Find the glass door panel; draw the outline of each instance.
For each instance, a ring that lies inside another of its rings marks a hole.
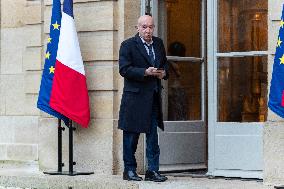
[[[181,58],[186,58],[188,60],[192,57],[201,57],[201,40],[202,42],[201,33],[201,10],[202,2],[199,0],[194,0],[190,1],[186,0],[165,0],[166,16],[166,20],[167,26],[164,28],[167,33],[165,37],[167,46],[167,55],[173,57],[173,58],[169,60],[170,66],[170,77],[168,81],[168,105],[166,111],[168,115],[164,117],[166,121],[183,121],[202,120],[202,101],[201,97],[202,83],[202,66],[201,61],[187,61],[185,60],[180,61]]]
[[[219,0],[218,3],[218,28],[217,26],[218,36],[217,70],[218,74],[217,93],[218,103],[217,107],[218,115],[217,120],[220,122],[264,122],[266,119],[267,107],[266,103],[267,87],[267,56],[260,56],[262,52],[267,51],[268,47],[268,39],[267,34],[268,30],[267,19],[268,0]]]
[[[177,61],[169,60],[169,69],[170,77],[168,81],[168,113],[166,121],[179,121],[198,120],[202,120],[201,113],[201,88],[202,84],[201,79],[201,66],[200,62],[182,61]]]
[[[172,54],[176,52],[174,50],[167,55],[174,56],[201,57],[201,19],[201,7],[202,3],[201,0],[165,0],[166,9],[167,13],[166,17],[167,19],[167,27],[165,28],[167,32],[167,39],[166,37],[167,46],[170,47],[176,42],[178,42],[184,45],[184,54]],[[169,51],[172,49],[168,49]]]
[[[268,0],[219,0],[218,7],[218,52],[229,52],[234,51],[238,52],[247,51],[266,51],[268,47],[267,42],[268,41],[267,32],[268,25],[267,24],[267,14]]]
[[[266,121],[267,107],[267,56],[247,57],[235,58],[227,57],[218,59],[218,122],[262,122]]]

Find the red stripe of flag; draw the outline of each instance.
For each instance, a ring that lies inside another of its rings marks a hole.
[[[50,106],[55,110],[61,113],[70,119],[76,122],[86,128],[87,128],[90,119],[89,100],[87,87],[86,82],[86,77],[80,73],[66,66],[57,60],[56,59],[55,71],[51,93],[50,102]]]

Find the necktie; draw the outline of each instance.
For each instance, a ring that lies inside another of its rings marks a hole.
[[[152,65],[155,66],[155,62],[153,49],[153,45],[152,44],[150,45],[145,44],[147,47],[149,51],[149,55],[150,59]]]

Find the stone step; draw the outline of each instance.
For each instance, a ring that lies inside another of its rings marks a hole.
[[[56,176],[44,175],[40,173],[38,175],[28,176],[24,174],[15,176],[8,176],[4,175],[0,176],[0,186],[7,187],[14,187],[40,189],[107,189],[271,189],[275,187],[269,186],[264,185],[261,181],[253,180],[237,180],[215,179],[202,178],[180,177],[169,176],[169,180],[165,182],[161,183],[147,182],[148,181],[134,182],[126,181],[122,180],[121,176],[108,175],[108,176],[101,175],[75,176]]]
[[[39,168],[38,161],[0,161],[0,175],[11,176],[24,175],[28,175],[30,176],[35,175],[39,175]]]
[[[31,144],[13,143],[0,143],[0,152],[1,152],[0,156],[0,160],[4,160],[21,161],[33,161],[38,160],[38,145],[36,144]]]

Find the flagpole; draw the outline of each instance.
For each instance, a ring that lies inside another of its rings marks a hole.
[[[275,189],[284,189],[284,185],[280,186],[274,186]]]
[[[75,131],[75,129],[72,125],[72,121],[70,119],[69,124],[69,173],[72,174],[73,174],[73,165],[77,164],[73,161],[73,131]]]
[[[64,163],[62,163],[62,131],[66,130],[65,129],[64,127],[61,127],[61,119],[58,119],[58,172],[62,172],[62,168],[64,165]]]
[[[43,172],[45,174],[55,175],[59,175],[62,174],[62,168],[64,165],[64,163],[62,161],[62,131],[66,130],[65,129],[65,128],[61,126],[61,119],[58,119],[58,166],[57,164],[58,168],[57,171]]]
[[[78,172],[74,171],[73,166],[74,165],[76,165],[76,162],[73,161],[73,152],[74,154],[73,147],[73,133],[76,129],[76,128],[72,126],[72,120],[69,119],[69,124],[67,124],[67,126],[69,129],[69,171],[62,171],[62,167],[64,166],[64,163],[62,163],[62,131],[66,130],[65,129],[64,127],[61,127],[61,119],[58,119],[58,169],[57,171],[43,172],[44,174],[55,175],[67,175],[71,176],[82,175],[87,175],[94,174],[94,172]]]
[[[77,172],[73,170],[73,165],[76,165],[76,162],[73,161],[73,133],[76,129],[76,128],[72,126],[72,120],[69,120],[69,172],[63,172],[64,175],[74,176],[79,175],[87,175],[94,174],[94,172]]]

